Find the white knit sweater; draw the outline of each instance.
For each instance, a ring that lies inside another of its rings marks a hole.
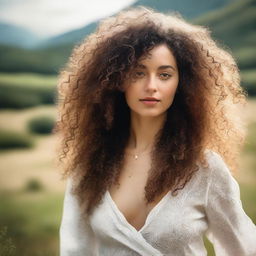
[[[207,156],[210,168],[201,168],[186,185],[184,189],[179,191],[178,196],[172,196],[170,192],[166,194],[156,206],[150,212],[143,227],[138,231],[127,221],[112,199],[108,190],[105,194],[100,205],[94,210],[92,215],[86,220],[81,218],[81,212],[76,199],[71,192],[72,180],[68,179],[64,202],[63,213],[60,231],[60,248],[61,256],[133,256],[137,255],[150,256],[166,255],[173,256],[203,256],[207,255],[203,240],[204,233],[213,244],[217,256],[256,256],[256,227],[244,211],[241,204],[239,186],[222,159],[218,154],[208,151]]]

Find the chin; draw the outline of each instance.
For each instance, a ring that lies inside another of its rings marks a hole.
[[[164,111],[164,112],[157,111],[141,111],[143,112],[138,112],[135,114],[141,117],[159,117],[164,115],[168,112]]]

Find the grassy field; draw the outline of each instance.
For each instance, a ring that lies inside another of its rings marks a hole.
[[[55,151],[56,137],[53,135],[44,136],[32,135],[36,143],[35,149],[29,149],[2,151],[0,155],[0,243],[7,246],[0,248],[0,255],[39,256],[54,256],[59,254],[58,247],[59,239],[58,234],[62,211],[63,197],[65,186],[65,182],[61,180],[60,172],[57,168],[55,162]],[[246,144],[242,156],[241,170],[236,176],[241,188],[241,196],[245,211],[252,219],[256,224],[256,161],[255,157],[256,147],[256,119],[255,115],[256,107],[256,99],[250,101],[245,113],[249,126],[249,131]],[[26,124],[29,119],[40,114],[46,114],[56,117],[56,110],[54,106],[41,106],[23,110],[0,110],[0,128],[26,133],[28,133]],[[37,190],[30,190],[28,185],[31,180],[36,180],[42,187]],[[209,256],[214,256],[211,246],[207,245],[209,249]],[[1,250],[5,252],[1,254]]]
[[[54,87],[56,84],[57,80],[57,76],[55,75],[43,75],[31,73],[19,73],[15,74],[5,73],[0,73],[0,83],[5,84],[11,86],[23,86],[25,85],[29,87],[30,86],[35,87],[35,86],[39,87],[43,87],[47,86],[48,87]]]
[[[0,194],[0,199],[1,203],[0,208],[1,213],[0,218],[1,228],[7,227],[5,237],[0,237],[0,241],[10,239],[10,244],[15,247],[13,253],[8,253],[11,255],[19,255],[52,256],[59,255],[58,240],[58,231],[60,223],[60,218],[62,209],[63,193],[55,193],[45,190],[32,193],[20,190],[22,191],[5,191]],[[1,252],[1,246],[0,248],[0,255],[9,256],[5,253]]]

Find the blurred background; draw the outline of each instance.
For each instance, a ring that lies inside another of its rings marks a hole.
[[[199,0],[111,0],[105,1],[96,0],[92,1],[78,0],[0,0],[0,256],[16,255],[25,256],[52,256],[59,255],[59,239],[58,234],[62,211],[65,182],[60,179],[60,170],[55,166],[56,151],[55,153],[56,137],[50,133],[57,117],[56,104],[56,86],[58,72],[65,64],[75,44],[79,42],[90,33],[94,31],[100,19],[114,14],[125,7],[140,5],[148,6],[162,12],[177,11],[185,18],[195,24],[199,24],[209,27],[212,32],[212,36],[233,53],[241,71],[242,85],[248,93],[249,97],[248,105],[244,113],[248,129],[247,139],[241,157],[241,169],[235,176],[240,185],[242,201],[245,211],[256,224],[256,97],[256,0],[213,0],[209,1]],[[205,240],[210,256],[214,255],[211,244]]]

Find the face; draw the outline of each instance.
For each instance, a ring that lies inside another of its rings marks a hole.
[[[131,114],[133,114],[145,117],[155,117],[163,115],[166,115],[168,109],[171,105],[173,101],[179,80],[177,65],[175,58],[169,48],[165,44],[154,47],[149,53],[149,56],[140,59],[136,68],[131,71],[131,77],[125,82],[125,95],[126,101],[131,111]]]

